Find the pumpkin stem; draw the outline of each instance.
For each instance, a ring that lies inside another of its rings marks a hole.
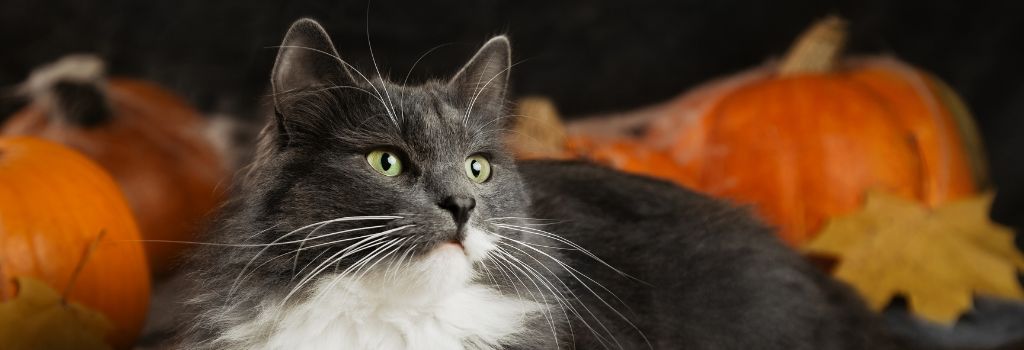
[[[21,92],[27,94],[34,102],[45,107],[51,117],[82,127],[92,127],[102,124],[111,118],[112,114],[106,95],[104,62],[96,56],[79,54],[67,56],[53,63],[34,70],[27,81],[21,87]]]
[[[799,37],[786,54],[778,69],[779,75],[786,76],[808,73],[824,73],[832,71],[844,46],[846,38],[846,21],[837,16],[830,16],[816,22]]]
[[[80,258],[66,286],[61,295],[61,301],[66,305],[67,297],[84,267],[106,233],[106,229],[100,231],[96,237],[83,249],[83,253]]]

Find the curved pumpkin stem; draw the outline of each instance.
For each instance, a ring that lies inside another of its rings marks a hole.
[[[83,253],[80,257],[73,271],[67,284],[61,294],[61,299],[62,303],[67,303],[67,297],[75,284],[85,265],[96,249],[100,242],[106,234],[106,230],[101,230],[95,238],[83,249]]]
[[[57,61],[34,70],[27,81],[21,85],[21,92],[28,95],[34,102],[44,107],[52,119],[62,120],[77,126],[90,127],[101,125],[112,117],[111,107],[106,94],[105,64],[99,57],[85,54],[76,54],[66,56]]]
[[[786,76],[809,73],[826,73],[832,71],[844,46],[846,39],[846,21],[837,16],[829,16],[817,22],[804,32],[790,48],[778,69],[780,76]]]

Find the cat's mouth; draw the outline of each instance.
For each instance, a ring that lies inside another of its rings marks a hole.
[[[488,252],[495,248],[495,243],[482,231],[468,226],[464,235],[452,236],[437,241],[434,249],[438,252],[444,252],[451,255],[459,255],[463,256],[471,262],[476,262],[480,261],[486,257]]]
[[[462,241],[457,239],[449,239],[451,240],[441,241],[437,246],[436,251],[443,254],[462,255],[468,257],[469,253],[466,248],[466,247]]]
[[[452,239],[442,243],[447,246],[452,246],[460,249],[465,250],[465,246],[463,244],[460,240]]]

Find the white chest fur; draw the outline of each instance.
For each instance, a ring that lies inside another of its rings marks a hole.
[[[360,282],[347,277],[322,278],[312,289],[314,296],[284,308],[275,302],[261,310],[256,318],[233,327],[223,334],[219,340],[240,348],[273,350],[282,349],[438,349],[491,349],[522,332],[524,318],[530,313],[540,311],[541,305],[505,296],[487,287],[471,283],[472,270],[465,258],[453,253],[442,252],[415,267],[410,267],[403,275],[392,279],[366,276]]]

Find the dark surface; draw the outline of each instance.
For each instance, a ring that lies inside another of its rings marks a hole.
[[[991,297],[975,297],[974,302],[974,309],[961,316],[959,321],[954,325],[948,326],[928,322],[915,317],[907,311],[905,299],[897,298],[885,313],[888,324],[894,332],[919,341],[929,348],[949,347],[964,348],[994,348],[998,346],[1007,346],[1006,349],[1024,349],[1024,304]],[[1016,347],[1009,346],[1012,344],[1021,344]]]

